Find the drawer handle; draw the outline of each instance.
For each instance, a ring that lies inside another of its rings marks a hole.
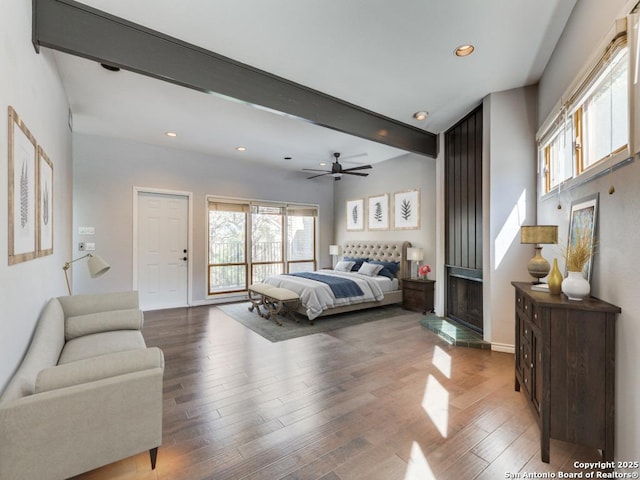
[[[527,310],[528,310],[528,305],[525,305],[524,309]]]
[[[526,360],[528,357],[528,356],[525,352],[524,357]]]
[[[532,368],[534,368],[534,364],[532,363],[531,362],[530,368],[534,369]]]
[[[528,335],[528,330],[529,329],[525,328],[525,335]]]
[[[536,320],[538,316],[537,317],[537,313],[536,314],[535,312],[534,317]]]

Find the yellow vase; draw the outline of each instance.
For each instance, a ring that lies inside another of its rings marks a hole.
[[[548,285],[550,294],[555,295],[559,295],[561,292],[561,287],[563,279],[562,275],[558,267],[557,260],[558,259],[554,258],[552,268],[548,275],[547,280]]]

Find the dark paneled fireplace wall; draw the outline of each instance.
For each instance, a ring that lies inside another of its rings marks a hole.
[[[445,250],[446,300],[447,310],[446,315],[481,332],[483,328],[482,305],[482,150],[483,115],[481,105],[445,133]]]

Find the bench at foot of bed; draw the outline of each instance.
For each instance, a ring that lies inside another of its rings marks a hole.
[[[273,286],[268,284],[260,283],[251,285],[248,290],[248,296],[251,304],[248,308],[250,312],[255,308],[259,316],[269,319],[273,319],[276,324],[281,326],[282,324],[279,318],[280,314],[286,314],[293,320],[297,322],[294,313],[299,305],[299,296],[294,292],[290,290]],[[265,314],[260,310],[260,306],[266,309]]]

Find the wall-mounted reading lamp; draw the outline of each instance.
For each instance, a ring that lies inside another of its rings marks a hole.
[[[71,295],[71,290],[68,275],[68,271],[70,268],[72,263],[83,259],[88,258],[87,264],[91,278],[95,278],[103,274],[110,269],[110,265],[98,255],[89,253],[65,263],[63,267],[64,272],[69,295]]]

